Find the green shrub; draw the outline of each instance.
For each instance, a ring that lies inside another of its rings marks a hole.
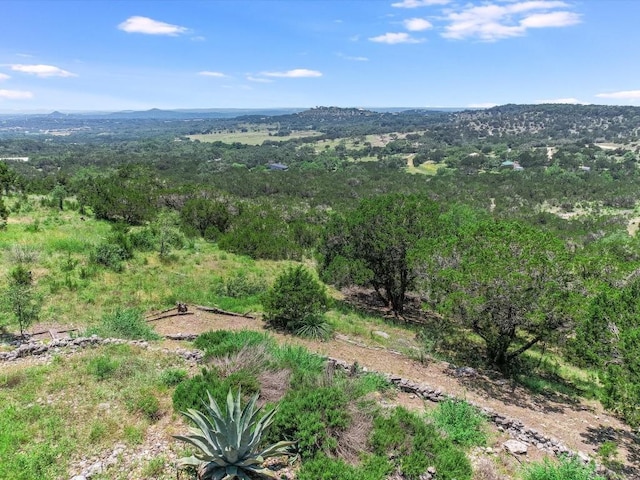
[[[86,335],[97,335],[106,338],[110,337],[126,339],[132,339],[155,340],[160,338],[145,321],[140,310],[136,309],[118,309],[104,315],[99,325],[91,328],[86,331]]]
[[[109,243],[101,243],[94,248],[90,258],[92,262],[106,267],[118,272],[123,270],[122,262],[128,258],[126,252],[120,245]]]
[[[120,363],[106,355],[101,355],[90,359],[87,365],[87,369],[89,373],[93,375],[99,380],[103,380],[112,376],[115,372],[119,366]]]
[[[291,384],[298,388],[304,388],[308,385],[313,384],[316,379],[324,372],[326,361],[323,357],[311,352],[304,347],[287,344],[278,347],[273,350],[272,355],[276,368],[281,369],[289,369],[293,374]]]
[[[187,371],[183,369],[171,368],[162,371],[160,377],[160,383],[165,386],[172,387],[177,385],[184,380],[187,376]]]
[[[125,396],[125,404],[130,412],[144,415],[148,420],[155,421],[159,419],[161,414],[159,401],[150,389],[145,388],[128,392]]]
[[[323,285],[319,283],[309,271],[302,266],[296,266],[288,269],[277,278],[274,285],[263,297],[263,304],[265,312],[265,320],[269,326],[281,330],[296,333],[307,326],[318,325],[323,312],[327,309],[329,298]]]
[[[441,436],[434,425],[426,422],[417,415],[399,407],[394,410],[388,417],[379,416],[374,419],[374,429],[371,439],[371,446],[375,454],[382,456],[391,455],[395,460],[396,466],[408,480],[417,480],[431,466],[435,467],[439,479],[448,480],[465,480],[471,478],[472,470],[470,463],[463,451],[457,448],[450,439]]]
[[[603,480],[605,478],[596,474],[594,465],[585,465],[579,458],[575,457],[572,458],[562,457],[559,462],[552,462],[547,459],[540,463],[534,463],[525,468],[523,479],[526,480]]]
[[[378,456],[368,456],[361,466],[352,466],[339,459],[330,458],[323,455],[320,455],[308,461],[304,462],[296,478],[299,480],[383,480],[392,472],[393,466],[386,458]]]
[[[203,402],[207,402],[207,391],[218,402],[224,402],[228,393],[231,388],[241,388],[244,395],[250,395],[259,392],[260,385],[255,375],[251,373],[242,370],[231,374],[223,379],[214,369],[204,369],[201,373],[189,379],[182,381],[176,388],[172,396],[174,410],[179,411],[186,411],[190,408],[194,409],[198,409],[202,408]]]
[[[336,435],[339,431],[346,429],[349,423],[350,417],[346,409],[349,400],[343,389],[336,386],[329,387],[309,388],[298,390],[290,390],[281,401],[271,429],[266,438],[267,442],[282,438],[298,442],[299,450],[303,458],[311,458],[319,451],[330,453],[337,448]]]
[[[233,298],[239,298],[262,294],[266,291],[267,287],[263,279],[257,276],[248,274],[244,271],[240,271],[233,274],[224,281],[224,295]]]
[[[203,333],[196,338],[194,342],[194,346],[199,349],[204,351],[207,356],[212,357],[221,357],[236,353],[246,346],[252,346],[271,341],[267,334],[249,330],[230,331],[222,330],[216,330]]]
[[[432,416],[435,425],[445,432],[450,439],[455,443],[463,447],[482,446],[486,444],[487,436],[484,428],[486,421],[483,415],[474,407],[463,401],[447,400],[438,404],[438,407],[433,411]]]

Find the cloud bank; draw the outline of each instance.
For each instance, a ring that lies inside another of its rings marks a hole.
[[[122,30],[128,33],[138,33],[152,35],[157,35],[176,36],[188,32],[188,28],[181,26],[167,23],[151,19],[151,18],[140,16],[133,16],[118,25],[118,29]]]
[[[11,70],[23,73],[30,74],[45,78],[48,77],[73,77],[78,76],[75,74],[55,66],[39,64],[30,65],[22,64],[14,64],[10,66]]]

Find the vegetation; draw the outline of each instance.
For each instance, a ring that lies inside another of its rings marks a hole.
[[[262,465],[267,458],[289,454],[288,450],[295,442],[282,441],[261,449],[260,444],[262,436],[273,420],[276,410],[272,410],[260,417],[261,408],[256,408],[257,394],[241,409],[241,391],[236,396],[229,390],[225,410],[221,410],[216,401],[209,394],[209,402],[204,413],[191,409],[184,413],[197,427],[190,429],[191,435],[174,437],[191,444],[200,451],[192,456],[179,459],[178,464],[182,466],[193,466],[199,469],[199,478],[204,480],[227,479],[251,480],[252,474],[262,478],[278,478],[275,474]]]
[[[263,302],[265,313],[265,321],[270,327],[304,336],[315,338],[327,338],[332,329],[322,316],[328,306],[329,298],[324,287],[313,276],[309,271],[302,266],[298,265],[287,270],[277,278],[273,287],[264,295]]]
[[[586,465],[578,458],[574,457],[572,458],[563,458],[557,463],[551,462],[547,460],[541,463],[533,464],[525,470],[524,480],[604,480],[604,476],[596,475],[594,465]]]
[[[214,306],[239,313],[256,312],[274,329],[325,339],[333,330],[415,355],[418,335],[423,362],[438,358],[479,368],[487,365],[540,396],[594,397],[631,426],[640,424],[638,374],[639,218],[637,186],[640,175],[638,108],[570,105],[505,106],[465,112],[406,111],[389,113],[327,107],[232,118],[177,113],[158,118],[131,116],[56,117],[56,129],[69,135],[50,135],[51,118],[44,116],[3,117],[0,132],[1,157],[29,157],[28,162],[0,161],[0,280],[2,332],[11,342],[42,324],[78,327],[83,334],[154,340],[153,326],[144,321],[144,312],[164,310],[179,302]],[[351,377],[326,370],[323,359],[295,345],[279,347],[267,336],[246,331],[205,333],[194,345],[206,352],[206,366],[192,373],[183,365],[120,350],[100,350],[46,366],[3,372],[0,430],[0,475],[12,478],[65,477],[72,455],[87,456],[113,442],[140,443],[148,426],[172,409],[201,408],[209,393],[221,405],[230,390],[240,387],[247,397],[259,392],[280,405],[265,439],[298,441],[300,478],[386,478],[397,473],[416,479],[431,465],[444,478],[469,478],[463,450],[486,441],[482,419],[463,402],[445,402],[426,418],[394,409],[379,411],[370,398],[391,393],[386,379],[368,375]],[[87,388],[87,405],[79,405],[83,418],[96,418],[86,428],[69,424],[63,390],[80,399],[78,387],[64,379],[60,362]],[[535,467],[551,478],[564,468],[584,471],[568,461]],[[358,453],[344,450],[356,425],[362,433]],[[108,402],[120,418],[117,424],[93,408]],[[402,339],[380,337],[376,330],[402,332]],[[164,463],[158,460],[145,466],[158,477]],[[57,418],[41,397],[66,413]],[[431,168],[432,175],[406,175]],[[604,447],[602,459],[615,456]]]

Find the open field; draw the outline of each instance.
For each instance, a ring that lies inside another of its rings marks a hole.
[[[274,129],[266,127],[263,129],[253,129],[245,132],[239,131],[224,131],[206,134],[188,135],[189,140],[197,140],[203,142],[208,142],[239,143],[249,145],[260,145],[265,141],[269,141],[280,142],[295,139],[312,137],[321,135],[321,132],[309,131],[295,131],[287,136],[278,136],[269,134]]]

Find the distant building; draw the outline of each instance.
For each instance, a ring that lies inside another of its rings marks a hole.
[[[592,167],[586,166],[579,166],[579,169],[586,172],[590,172],[591,168]]]
[[[289,167],[287,165],[280,163],[273,163],[268,165],[269,170],[278,171],[284,171],[288,170]]]

